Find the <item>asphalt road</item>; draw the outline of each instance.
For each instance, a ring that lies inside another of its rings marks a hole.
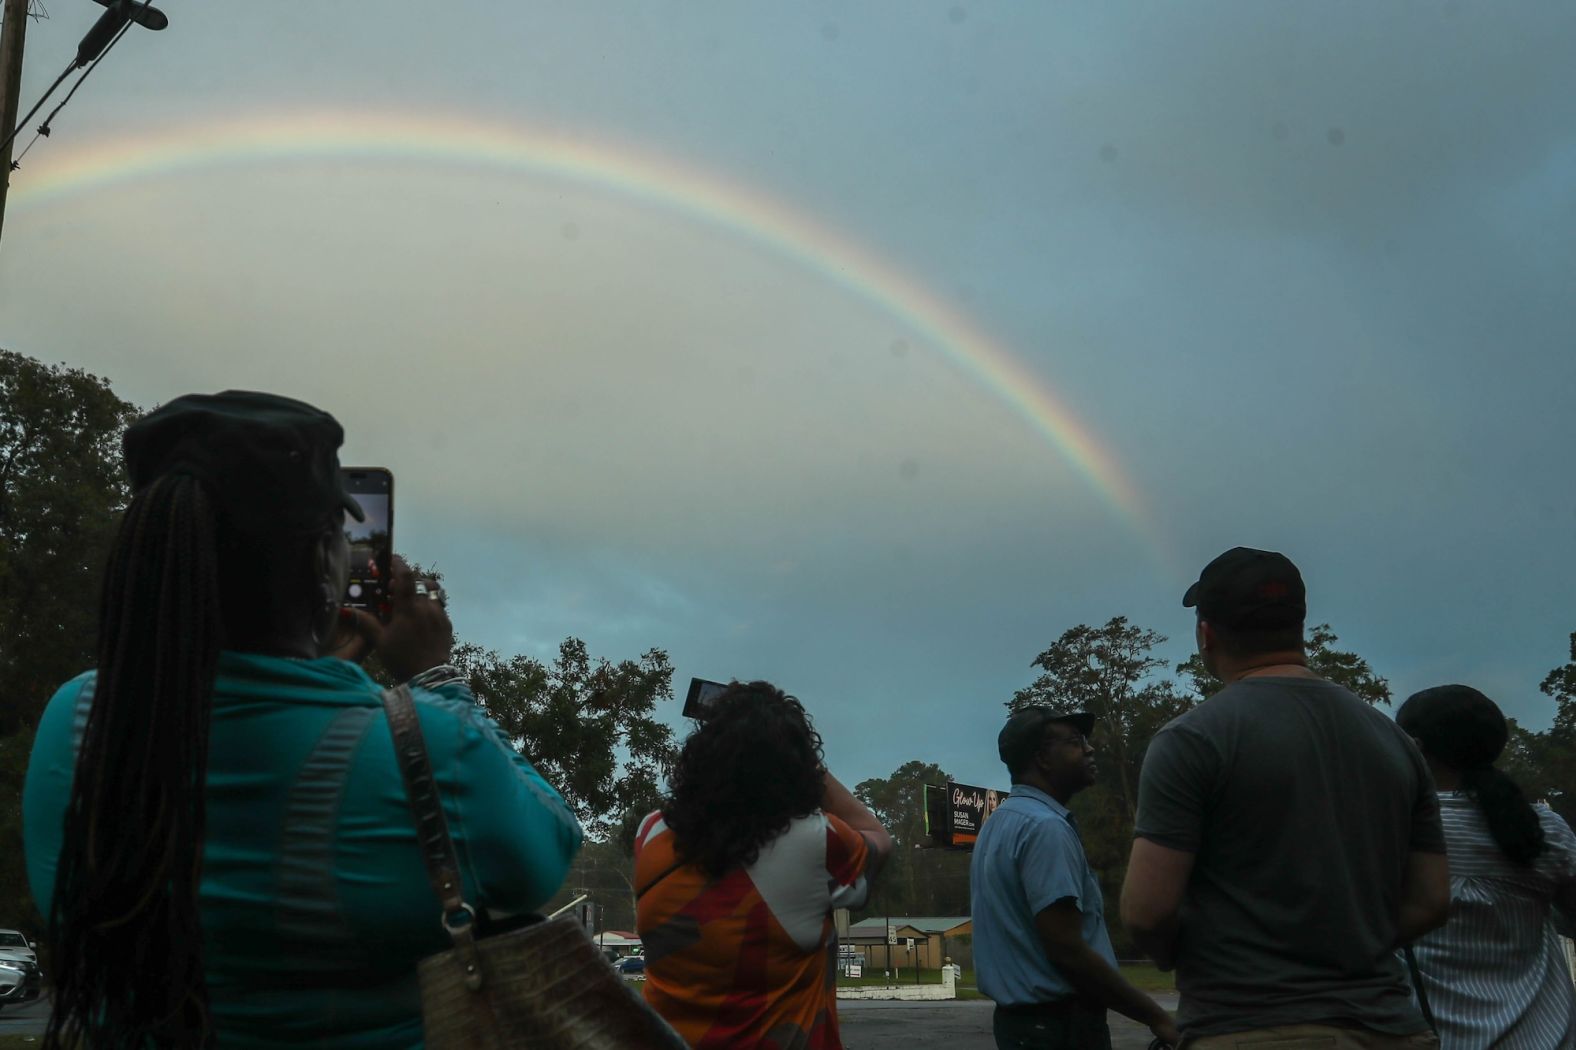
[[[48,1000],[44,997],[30,1003],[22,1004],[6,1004],[0,1011],[0,1035],[42,1035],[46,1027],[49,1010]]]
[[[868,1000],[843,1000],[838,1003],[839,1022],[846,1050],[903,1050],[914,1047],[946,1047],[950,1050],[996,1050],[991,1033],[991,1014],[994,1004],[983,1000],[940,1002],[911,1002]],[[1110,1020],[1114,1050],[1146,1050],[1153,1037],[1148,1029],[1112,1012]],[[1177,996],[1161,994],[1156,999],[1169,1009],[1175,1010]]]
[[[871,1000],[843,1000],[837,1005],[845,1050],[905,1050],[916,1047],[946,1047],[950,1050],[995,1050],[991,1032],[991,1011],[994,1005],[988,1001],[914,1002]],[[0,1012],[0,1035],[42,1035],[47,1020],[48,1002],[42,999],[30,1004],[5,1006]],[[1147,1029],[1115,1014],[1110,1014],[1114,1050],[1146,1050],[1151,1038]],[[1176,996],[1159,995],[1160,1002],[1174,1011]]]

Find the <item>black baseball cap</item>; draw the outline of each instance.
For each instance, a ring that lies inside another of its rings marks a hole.
[[[1086,712],[1046,705],[1026,706],[1011,714],[998,736],[998,754],[1010,771],[1017,769],[1038,750],[1043,741],[1046,728],[1053,723],[1067,723],[1087,738],[1092,731],[1095,721],[1094,716]]]
[[[304,402],[271,394],[246,391],[226,391],[215,395],[189,394],[170,401],[128,426],[123,441],[125,460],[134,494],[167,473],[187,473],[203,481],[229,524],[253,535],[281,529],[302,533],[323,527],[341,508],[357,521],[365,520],[361,507],[342,485],[337,452],[343,440],[342,426],[330,415]]]
[[[1291,560],[1281,553],[1237,546],[1218,556],[1204,568],[1198,581],[1189,587],[1183,598],[1184,607],[1196,607],[1200,618],[1213,624],[1241,630],[1274,629],[1301,625],[1306,617],[1306,592],[1300,573]]]

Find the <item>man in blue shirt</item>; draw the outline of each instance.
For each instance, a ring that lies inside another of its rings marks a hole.
[[[1012,777],[1011,795],[982,826],[970,866],[975,958],[980,991],[996,1002],[992,1029],[1000,1050],[1110,1050],[1106,1013],[1109,1007],[1148,1026],[1161,1039],[1175,1044],[1178,1033],[1168,1012],[1120,976],[1106,926],[1099,883],[1088,863],[1068,801],[1095,780],[1094,750],[1087,740],[1095,722],[1090,714],[1037,706],[1014,712],[998,736],[998,750]]]

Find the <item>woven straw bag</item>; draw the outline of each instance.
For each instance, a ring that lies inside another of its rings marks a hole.
[[[686,1043],[619,978],[580,926],[568,917],[544,921],[491,936],[478,936],[476,910],[464,900],[458,862],[438,795],[410,689],[403,686],[384,692],[383,701],[428,873],[442,908],[442,921],[454,946],[418,964],[425,1042],[429,1050],[511,1050],[516,1047],[556,1050],[684,1050]]]

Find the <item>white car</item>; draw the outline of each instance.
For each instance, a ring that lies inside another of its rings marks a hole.
[[[35,947],[20,931],[9,929],[0,929],[0,957],[19,958],[24,958],[36,964],[38,960]]]
[[[0,929],[0,1005],[35,1000],[41,995],[42,976],[34,946],[23,934],[16,930]]]

